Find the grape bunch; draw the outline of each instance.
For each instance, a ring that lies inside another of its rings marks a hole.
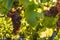
[[[44,11],[44,15],[50,17],[55,17],[56,16],[58,12],[55,6],[53,7],[51,7],[50,10],[46,10]]]
[[[11,33],[16,34],[18,34],[20,29],[21,22],[22,16],[20,15],[22,10],[23,10],[23,8],[21,9],[18,8],[17,10],[18,4],[18,2],[14,2],[13,4],[14,8],[12,8],[9,12],[7,16],[11,18],[12,19],[13,27],[13,32]]]
[[[55,6],[50,8],[50,10],[46,10],[44,11],[44,15],[50,17],[55,17],[58,13],[59,18],[57,22],[56,23],[56,27],[57,25],[56,30],[57,28],[57,34],[59,32],[60,26],[60,0],[57,0],[57,2]]]

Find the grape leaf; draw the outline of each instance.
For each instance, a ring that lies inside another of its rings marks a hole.
[[[32,26],[36,26],[38,23],[38,19],[37,21],[36,16],[38,18],[42,18],[43,15],[39,13],[35,12],[34,13],[34,9],[38,8],[37,7],[34,3],[29,4],[26,8],[25,13],[26,21]]]
[[[50,28],[54,27],[53,26],[53,25],[56,26],[53,24],[54,18],[52,17],[45,17],[43,21],[43,26]]]

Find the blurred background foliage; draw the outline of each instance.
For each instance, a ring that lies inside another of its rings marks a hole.
[[[58,18],[57,14],[56,17],[46,17],[44,16],[44,12],[42,11],[47,10],[51,9],[50,8],[50,7],[55,6],[56,2],[56,0],[0,0],[0,16],[3,15],[4,15],[4,17],[0,17],[0,38],[6,38],[10,37],[15,39],[16,38],[26,38],[26,40],[45,40],[43,39],[49,40],[49,36],[50,38],[55,30],[56,32],[56,22]],[[19,5],[23,4],[23,6],[25,10],[24,12],[22,9],[22,13],[21,13],[23,18],[22,19],[21,21],[20,34],[16,35],[11,34],[11,33],[13,29],[13,27],[12,23],[11,18],[7,17],[7,15],[10,9],[13,8],[13,2],[15,1],[19,1]],[[60,34],[60,31],[58,34],[58,36],[57,34],[54,38],[54,40],[60,40],[60,36],[59,38]]]

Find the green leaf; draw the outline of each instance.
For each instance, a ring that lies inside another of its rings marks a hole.
[[[3,5],[6,9],[10,10],[12,6],[12,0],[4,0],[4,4]]]
[[[37,17],[35,18],[44,18],[44,14],[42,13],[38,13],[36,11],[34,15]]]
[[[37,26],[39,20],[36,18],[43,18],[44,17],[43,13],[38,13],[33,10],[35,9],[39,6],[35,5],[37,4],[31,3],[28,5],[27,6],[25,12],[26,21],[32,26]]]
[[[52,17],[45,17],[43,21],[43,26],[50,28],[52,28],[54,24],[53,25],[54,18]]]
[[[27,22],[32,26],[36,26],[38,23],[37,19],[35,17],[33,12],[31,12],[27,14],[26,17]]]
[[[32,40],[37,40],[39,37],[38,33],[34,31],[33,30],[32,34],[29,39]]]
[[[30,0],[23,0],[22,2],[25,8],[30,4],[29,1]]]
[[[25,12],[26,21],[32,26],[36,26],[38,23],[37,18],[36,20],[34,9],[38,7],[33,3],[32,3],[28,5],[27,6]]]

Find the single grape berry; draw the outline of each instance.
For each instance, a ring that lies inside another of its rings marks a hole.
[[[52,15],[47,9],[44,14],[46,16],[51,17]]]
[[[45,10],[44,13],[44,15],[50,17],[51,15],[48,10]]]
[[[19,8],[15,11],[18,13],[21,13],[21,10]]]

